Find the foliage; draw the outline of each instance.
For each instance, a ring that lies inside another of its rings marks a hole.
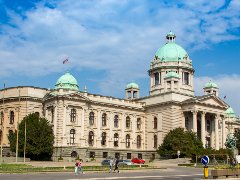
[[[177,128],[175,129],[170,131],[165,137],[161,146],[159,146],[158,150],[158,154],[159,152],[160,156],[170,158],[176,158],[177,156],[177,151],[179,150],[181,152],[180,157],[192,157],[192,155],[198,155],[202,154],[204,149],[201,141],[196,135],[196,134],[190,131],[184,131],[184,129],[182,128]]]
[[[52,128],[48,121],[44,118],[39,118],[38,114],[30,114],[23,119],[19,125],[18,142],[18,151],[20,156],[23,156],[24,151],[25,133],[25,124],[26,126],[26,157],[28,157],[32,160],[50,160],[53,152],[53,149],[54,137]],[[16,149],[16,144],[17,130],[14,134],[9,134],[10,149],[13,151],[17,150]]]
[[[236,130],[234,134],[234,135],[236,138],[236,146],[239,152],[240,152],[240,130]]]

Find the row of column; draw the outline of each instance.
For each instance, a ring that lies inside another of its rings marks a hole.
[[[204,146],[206,143],[206,122],[205,115],[206,117],[206,112],[201,112],[201,140]],[[218,124],[220,117],[220,115],[215,115],[214,124],[215,140],[215,149],[218,150],[219,150],[219,131]],[[197,119],[198,111],[192,111],[193,115],[193,132],[197,133]],[[225,123],[223,119],[222,130],[223,135],[222,133],[223,142],[226,138],[225,131],[224,126],[225,128]],[[213,134],[210,135],[213,136]],[[225,142],[221,143],[224,144],[224,143]]]

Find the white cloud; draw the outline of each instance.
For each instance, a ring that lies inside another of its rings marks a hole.
[[[203,88],[205,84],[211,80],[217,84],[219,88],[219,97],[228,103],[234,110],[237,115],[240,115],[240,95],[239,91],[240,87],[240,75],[236,75],[234,74],[232,75],[220,75],[213,77],[196,77],[194,82],[195,90],[196,95],[203,95]],[[226,96],[226,99],[224,99],[224,96]]]

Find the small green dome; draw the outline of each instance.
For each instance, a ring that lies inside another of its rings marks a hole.
[[[165,77],[166,78],[170,78],[174,77],[175,78],[179,78],[179,74],[175,73],[177,72],[171,71],[167,73]]]
[[[175,35],[175,34],[170,31],[166,36],[169,41],[165,45],[158,49],[156,53],[155,52],[155,57],[159,58],[161,62],[162,61],[167,62],[172,62],[183,61],[188,55],[186,51],[180,46],[174,42],[176,36]]]
[[[234,110],[230,107],[226,110],[225,114],[226,112],[227,117],[234,117],[232,118],[236,117]]]
[[[205,84],[204,88],[218,88],[217,84],[211,81],[209,81],[209,82]]]
[[[137,84],[133,82],[132,82],[128,84],[127,83],[126,89],[135,88],[135,89],[139,89],[139,88],[138,84]]]
[[[55,85],[55,89],[66,89],[79,91],[79,87],[76,79],[68,72],[67,72],[58,79],[56,84]]]

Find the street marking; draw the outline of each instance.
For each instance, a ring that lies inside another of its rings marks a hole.
[[[199,176],[203,176],[203,174],[193,174],[189,175],[179,175],[163,176],[141,176],[127,177],[129,176],[123,177],[105,177],[89,178],[83,178],[85,177],[81,176],[81,179],[88,180],[108,180],[123,179],[137,179],[152,178],[159,178],[174,177],[184,177]],[[66,179],[69,180],[79,180],[79,178],[75,179]]]

